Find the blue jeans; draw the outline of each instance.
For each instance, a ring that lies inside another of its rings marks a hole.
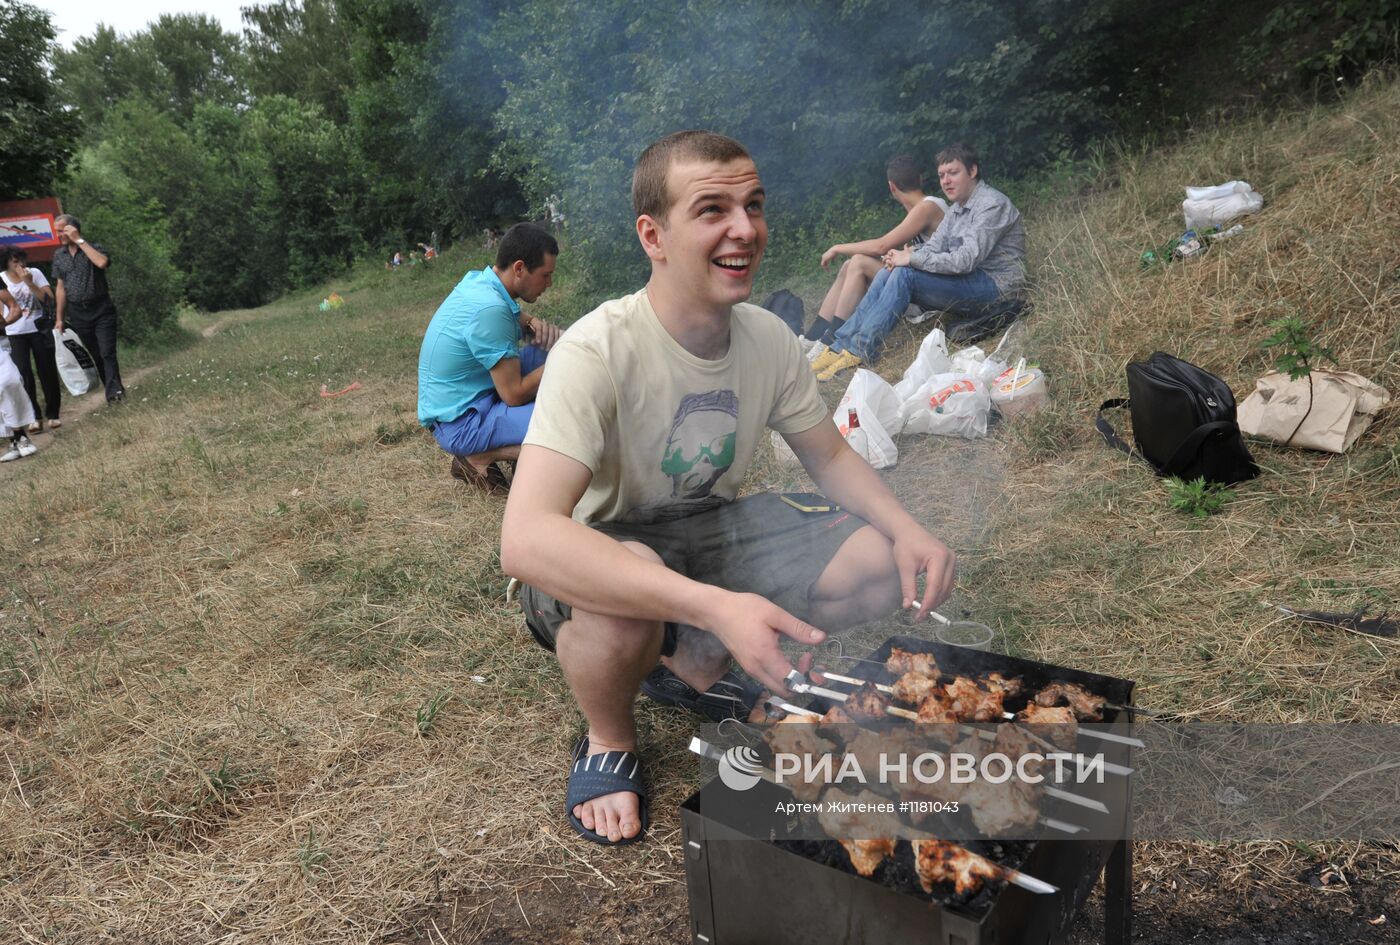
[[[432,430],[433,436],[445,451],[455,456],[469,456],[508,446],[521,444],[527,431],[534,407],[533,401],[517,407],[506,405],[493,388],[477,398],[462,416],[450,421],[437,423]],[[547,353],[533,344],[520,349],[521,372],[523,376],[544,365]]]
[[[942,275],[903,266],[892,270],[882,269],[875,277],[857,308],[837,332],[831,350],[838,352],[849,352],[865,361],[876,358],[883,342],[911,301],[926,309],[957,311],[985,305],[998,299],[998,289],[991,277],[980,271],[962,275]]]

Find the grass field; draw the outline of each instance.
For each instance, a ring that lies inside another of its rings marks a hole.
[[[455,250],[431,270],[370,271],[257,310],[194,318],[190,328],[219,330],[166,360],[134,389],[125,408],[95,412],[6,476],[13,516],[0,538],[0,940],[28,942],[675,942],[688,940],[676,807],[702,776],[684,747],[694,720],[640,703],[643,748],[651,773],[653,824],[648,844],[612,852],[578,841],[560,817],[567,749],[582,726],[552,656],[533,646],[505,592],[496,554],[501,505],[448,479],[446,459],[415,421],[417,343],[433,309],[474,257]],[[1264,473],[1204,521],[1171,510],[1166,485],[1095,439],[1090,418],[1100,400],[1124,393],[1124,362],[1163,348],[1222,375],[1242,398],[1271,360],[1260,346],[1274,317],[1304,316],[1341,364],[1400,394],[1400,85],[1377,81],[1335,108],[1231,124],[1166,153],[1116,155],[1067,196],[1026,208],[1035,259],[1037,306],[1024,347],[1052,378],[1053,407],[975,441],[904,437],[891,486],[962,558],[956,608],[998,627],[1012,652],[1139,680],[1139,702],[1204,720],[1400,722],[1398,643],[1284,620],[1272,606],[1400,610],[1400,426],[1393,408],[1343,457],[1255,446]],[[1313,916],[1366,941],[1400,922],[1400,849],[1393,844],[1140,845],[1139,901],[1156,934],[1228,903],[1233,915]],[[1204,258],[1140,273],[1137,255],[1179,229],[1181,185],[1245,177],[1267,198],[1266,211]],[[579,297],[567,259],[538,313],[568,321],[596,301]],[[877,369],[896,380],[920,336],[904,328]],[[1297,877],[1330,863],[1353,885],[1312,888]],[[765,456],[751,487],[787,486],[794,476]],[[814,271],[794,286],[813,308],[826,285]],[[336,288],[346,308],[322,314],[315,303]],[[877,641],[902,624],[897,618],[856,635]],[[1389,909],[1389,927],[1366,924]]]

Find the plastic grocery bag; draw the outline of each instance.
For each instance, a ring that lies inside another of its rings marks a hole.
[[[1257,380],[1255,389],[1238,407],[1237,422],[1244,433],[1285,445],[1337,453],[1346,451],[1370,425],[1375,415],[1390,399],[1389,392],[1360,375],[1348,372],[1313,371],[1310,376],[1293,380],[1284,374],[1273,372]]]
[[[71,395],[78,396],[86,394],[98,381],[98,374],[95,362],[72,328],[64,329],[61,333],[56,327],[53,331],[55,338],[55,360],[60,377]]]
[[[879,376],[868,370],[861,369],[856,372],[836,408],[833,419],[842,435],[855,451],[877,469],[886,468],[897,464],[898,452],[893,439],[900,429],[899,403],[892,387]]]
[[[1182,205],[1187,230],[1203,232],[1215,226],[1221,226],[1241,215],[1258,212],[1263,206],[1263,197],[1245,181],[1232,181],[1212,187],[1185,187],[1187,198]]]
[[[944,373],[930,378],[913,396],[902,403],[900,409],[904,434],[923,433],[975,438],[985,435],[991,408],[991,401],[987,386],[980,377],[959,373]]]
[[[934,328],[925,338],[913,363],[905,371],[902,378],[893,388],[896,396],[901,403],[911,397],[933,375],[948,372],[951,368],[947,347],[946,337],[942,329]]]

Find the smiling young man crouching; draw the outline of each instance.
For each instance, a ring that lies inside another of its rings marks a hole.
[[[805,645],[821,643],[827,634],[914,605],[919,620],[948,597],[955,579],[955,556],[903,509],[868,463],[847,446],[829,416],[795,335],[774,315],[747,302],[767,243],[764,192],[755,163],[738,141],[706,131],[685,131],[657,140],[640,155],[632,178],[636,234],[653,270],[645,289],[602,305],[570,327],[551,353],[505,512],[502,535],[502,567],[524,583],[521,598],[528,627],[540,643],[554,650],[589,729],[572,756],[565,815],[576,831],[594,842],[618,844],[641,839],[649,822],[632,705],[638,692],[715,717],[748,714],[758,690],[728,671],[733,660],[772,692],[788,695],[782,680],[793,668],[778,646],[784,635]],[[838,510],[808,513],[768,493],[735,498],[767,427],[780,433]],[[926,574],[925,591],[916,601],[916,576]]]

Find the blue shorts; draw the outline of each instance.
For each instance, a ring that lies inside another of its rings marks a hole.
[[[470,405],[465,413],[454,420],[437,423],[432,429],[433,436],[445,451],[455,456],[468,456],[508,446],[522,444],[535,406],[533,402],[516,407],[507,406],[494,389],[485,393]],[[522,376],[542,366],[546,359],[546,352],[534,345],[521,347],[520,356]]]

